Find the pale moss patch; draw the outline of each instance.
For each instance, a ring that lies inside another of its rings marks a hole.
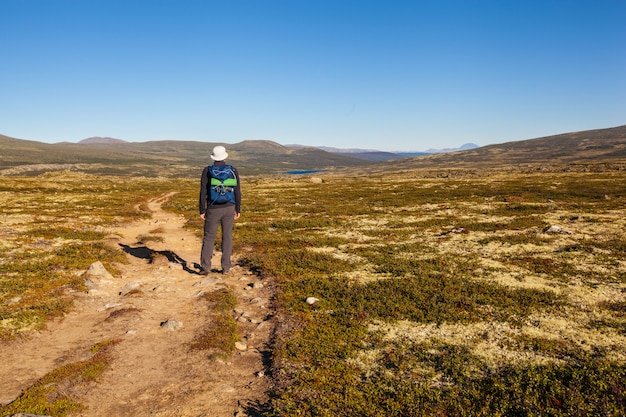
[[[360,256],[342,251],[341,249],[334,247],[310,247],[306,250],[317,253],[327,254],[339,260],[349,262],[353,264],[355,268],[348,272],[343,273],[341,276],[352,282],[364,284],[383,279],[393,278],[392,276],[387,274],[383,274],[375,272],[375,266],[364,258]]]
[[[610,319],[612,316],[607,312],[596,311],[592,314],[569,309],[561,316],[545,313],[538,313],[531,315],[522,327],[514,327],[507,323],[497,322],[482,322],[467,324],[421,324],[405,320],[394,323],[377,321],[369,325],[369,331],[383,334],[383,339],[396,343],[402,340],[409,340],[415,343],[438,342],[453,345],[469,347],[473,355],[481,358],[490,366],[498,367],[507,365],[529,363],[542,365],[561,361],[563,358],[527,349],[515,349],[510,340],[521,337],[525,337],[563,342],[583,351],[591,352],[598,350],[610,352],[610,357],[621,362],[626,360],[626,337],[612,328],[595,329],[589,325],[592,320]],[[358,362],[370,367],[376,352],[359,355]]]
[[[326,230],[325,235],[329,237],[333,237],[345,239],[354,242],[351,244],[364,244],[377,239],[374,237],[368,236],[356,230],[352,229],[352,230],[343,231],[331,230]]]
[[[383,274],[375,272],[373,268],[363,268],[359,270],[354,270],[343,274],[344,277],[353,282],[356,282],[361,284],[365,284],[381,280],[388,279],[393,279],[394,277],[389,274]]]
[[[507,343],[512,337],[523,335],[523,329],[513,327],[506,323],[492,322],[481,322],[464,325],[460,324],[420,324],[404,320],[394,324],[377,322],[370,326],[370,331],[382,332],[386,340],[396,342],[400,340],[407,339],[415,343],[442,342],[446,344],[470,347],[472,354],[483,359],[491,367],[498,367],[506,365],[527,363],[542,364],[559,361],[558,357],[554,358],[532,351],[511,349]]]
[[[371,218],[359,218],[358,220],[357,227],[363,230],[378,230],[378,229],[386,226],[392,219],[391,217],[387,218],[386,216],[379,216]],[[387,210],[385,207],[385,213]]]
[[[347,363],[358,368],[362,372],[365,377],[369,377],[373,374],[375,370],[379,369],[379,365],[382,354],[381,349],[366,349],[358,352],[357,356],[346,359]]]
[[[366,261],[363,258],[356,255],[347,253],[336,247],[308,247],[307,250],[316,253],[321,253],[329,255],[337,259],[357,263],[361,263]]]
[[[4,252],[9,250],[15,248],[15,244],[7,240],[5,239],[7,238],[1,238],[0,236],[0,249]]]
[[[574,285],[569,285],[564,292],[566,293],[571,303],[576,305],[585,307],[595,305],[600,302],[607,300],[611,300],[613,302],[621,301],[622,302],[626,302],[626,284],[599,284],[593,287],[588,286],[581,283],[574,283]]]
[[[555,291],[559,294],[563,289],[563,285],[555,282],[555,281],[544,277],[532,274],[527,274],[520,271],[505,271],[501,270],[496,272],[488,273],[479,278],[474,278],[475,281],[484,281],[493,282],[506,287],[513,288],[534,289]]]
[[[611,350],[613,356],[621,361],[626,361],[626,336],[620,334],[614,329],[607,327],[601,329],[597,329],[589,327],[589,315],[586,313],[576,313],[572,311],[568,311],[567,317],[544,314],[535,314],[529,317],[529,321],[535,324],[534,326],[523,326],[523,332],[527,335],[558,340],[564,340],[575,345],[584,350],[591,352],[595,349]],[[593,315],[602,315],[607,318],[611,316],[596,312]]]
[[[492,368],[496,368],[508,365],[522,365],[526,364],[541,365],[547,365],[553,363],[563,362],[562,358],[551,357],[534,351],[524,350],[513,350],[502,346],[496,343],[490,341],[476,344],[473,348],[472,353],[481,358]]]

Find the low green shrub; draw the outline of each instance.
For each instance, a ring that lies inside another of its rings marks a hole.
[[[209,311],[209,320],[202,330],[189,345],[191,349],[207,351],[210,358],[224,358],[232,354],[235,350],[235,345],[239,338],[237,323],[233,316],[233,310],[237,303],[237,298],[233,292],[225,287],[214,291],[203,294],[202,298],[207,302]]]

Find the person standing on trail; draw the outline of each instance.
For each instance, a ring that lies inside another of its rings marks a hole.
[[[231,267],[232,241],[232,232],[234,221],[240,217],[241,196],[239,174],[236,168],[225,163],[228,154],[224,146],[215,146],[210,156],[214,163],[204,168],[201,179],[199,202],[200,217],[204,220],[204,233],[201,254],[201,275],[207,275],[211,270],[211,263],[218,227],[221,226],[222,240],[221,273],[227,274]]]

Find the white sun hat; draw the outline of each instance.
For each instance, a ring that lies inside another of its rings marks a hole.
[[[228,154],[224,146],[219,145],[214,147],[211,155],[210,156],[213,160],[217,161],[221,161],[225,160],[228,156]]]

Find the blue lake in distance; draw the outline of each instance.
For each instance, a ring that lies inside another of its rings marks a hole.
[[[293,171],[289,171],[285,172],[285,174],[296,175],[300,175],[314,173],[321,172],[325,172],[325,170],[291,170]]]

